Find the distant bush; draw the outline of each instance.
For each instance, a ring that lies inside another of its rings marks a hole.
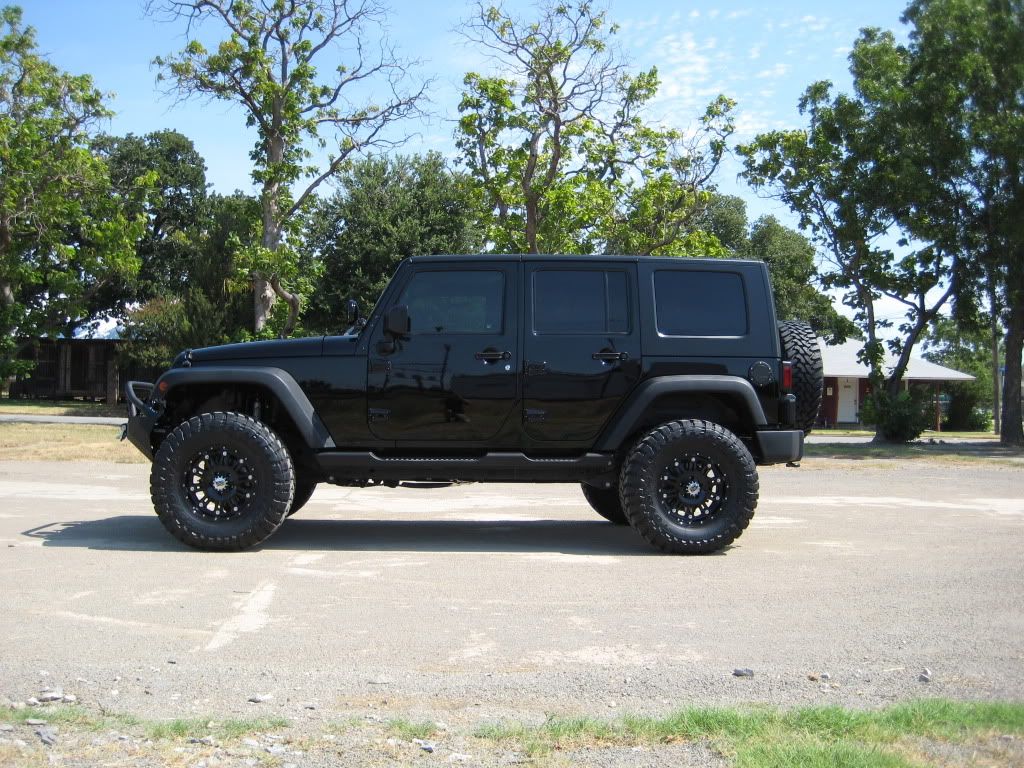
[[[865,402],[861,412],[861,420],[865,423],[877,427],[885,441],[895,443],[906,443],[919,437],[932,423],[932,403],[929,393],[912,389],[907,391],[901,391],[894,397],[884,392],[877,392]]]

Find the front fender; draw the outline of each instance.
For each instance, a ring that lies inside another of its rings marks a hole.
[[[191,384],[257,385],[265,388],[275,395],[294,423],[307,446],[314,450],[335,448],[333,440],[302,388],[287,371],[274,367],[244,367],[202,366],[204,367],[175,368],[164,373],[156,382],[155,390],[159,397],[165,399],[178,387]]]

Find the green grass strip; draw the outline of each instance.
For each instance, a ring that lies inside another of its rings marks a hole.
[[[22,723],[30,719],[44,720],[49,724],[73,726],[87,730],[99,730],[109,728],[118,728],[143,732],[148,738],[156,740],[180,740],[210,736],[220,740],[235,740],[251,734],[287,728],[290,722],[283,718],[235,719],[219,720],[213,717],[182,718],[167,720],[145,720],[122,714],[95,714],[78,705],[57,705],[42,707],[32,707],[4,712],[2,719]]]
[[[843,766],[854,768],[904,768],[920,764],[907,758],[900,746],[910,740],[921,739],[958,744],[970,744],[997,734],[1024,734],[1024,703],[958,702],[937,699],[911,702],[873,711],[850,710],[839,707],[818,707],[783,710],[768,708],[688,708],[663,717],[628,716],[612,721],[590,718],[552,718],[536,728],[516,723],[490,723],[479,726],[473,734],[479,739],[516,744],[531,757],[585,745],[606,744],[651,745],[708,740],[720,753],[731,757],[738,768],[805,768]]]

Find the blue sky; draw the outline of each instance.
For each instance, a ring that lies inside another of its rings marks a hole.
[[[829,79],[845,90],[849,84],[846,55],[861,26],[878,26],[903,32],[898,19],[906,3],[878,0],[863,2],[672,2],[668,0],[612,1],[609,6],[611,20],[620,25],[619,44],[635,68],[659,67],[663,87],[649,114],[656,120],[683,128],[693,124],[705,105],[720,92],[738,100],[738,140],[747,139],[762,130],[802,125],[795,105],[803,89],[815,79]],[[183,27],[146,17],[141,0],[21,0],[26,22],[37,29],[40,47],[58,66],[74,73],[90,73],[101,90],[114,94],[109,102],[116,114],[106,129],[117,135],[173,128],[191,137],[208,164],[208,179],[217,192],[251,191],[249,151],[254,143],[240,110],[224,102],[179,102],[159,92],[151,62],[155,55],[173,52],[183,46]],[[422,60],[416,74],[436,80],[430,94],[433,117],[408,125],[414,136],[402,151],[412,153],[435,149],[453,155],[452,137],[462,76],[466,71],[487,68],[476,51],[466,46],[453,30],[469,11],[469,2],[392,0],[388,26],[391,40],[406,58]],[[732,161],[718,179],[721,190],[747,198],[751,219],[770,211],[792,225],[792,217],[772,201],[760,200],[736,176],[738,165]],[[515,1],[505,5],[528,16],[532,3]]]

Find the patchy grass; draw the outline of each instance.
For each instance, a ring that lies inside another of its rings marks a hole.
[[[29,707],[18,710],[9,710],[3,714],[3,719],[15,723],[22,723],[30,719],[37,719],[44,720],[49,724],[59,724],[70,725],[89,730],[97,730],[107,726],[111,718],[94,715],[81,706],[75,705],[55,705],[44,707]]]
[[[54,415],[67,416],[126,417],[126,406],[122,404],[110,405],[103,403],[81,400],[48,400],[9,398],[0,398],[0,414]]]
[[[1024,449],[1003,445],[994,440],[975,442],[939,443],[932,444],[920,442],[898,445],[867,443],[805,443],[805,459],[810,461],[819,459],[892,461],[923,460],[944,463],[976,463],[980,462],[1001,465],[1024,467]]]
[[[119,441],[120,427],[100,425],[82,425],[11,423],[0,423],[0,461],[109,461],[117,463],[145,463],[146,459],[136,448],[126,441]]]
[[[184,718],[165,721],[155,721],[144,724],[144,729],[148,737],[155,740],[179,740],[211,736],[219,740],[236,740],[253,734],[285,728],[289,726],[289,721],[282,718],[230,719],[220,721],[209,718]]]
[[[841,765],[856,768],[908,768],[921,765],[922,744],[978,745],[1004,734],[1024,735],[1024,704],[996,703],[966,703],[941,700],[926,700],[897,705],[878,711],[854,711],[836,707],[805,708],[783,711],[767,708],[685,709],[663,718],[628,716],[613,722],[591,718],[551,719],[538,727],[499,723],[481,725],[474,733],[475,738],[517,747],[532,757],[587,746],[652,745],[705,740],[740,768],[830,768]],[[993,752],[991,765],[1009,765],[1014,756],[1007,754],[1005,763]]]
[[[231,719],[220,720],[210,717],[185,718],[169,720],[145,720],[130,715],[115,713],[94,713],[78,705],[55,705],[4,711],[2,718],[7,721],[21,724],[30,719],[45,720],[48,724],[61,725],[92,731],[113,728],[125,729],[141,733],[153,740],[182,740],[210,735],[219,740],[235,740],[250,735],[289,727],[289,720],[282,718]]]
[[[430,739],[439,731],[433,722],[427,721],[410,721],[403,718],[390,719],[386,724],[389,731],[394,737],[409,741],[416,739]]]

